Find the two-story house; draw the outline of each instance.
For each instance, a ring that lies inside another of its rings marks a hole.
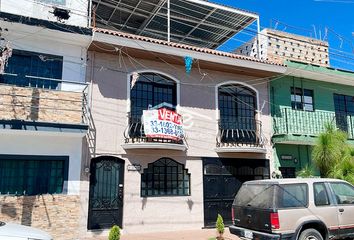
[[[85,187],[82,181],[83,169],[89,166],[89,157],[84,155],[82,151],[87,145],[85,136],[89,130],[88,85],[85,80],[87,51],[93,33],[87,26],[87,1],[69,1],[44,1],[10,0],[0,2],[1,60],[0,91],[0,221],[10,222],[14,221],[26,225],[37,227],[49,232],[57,239],[76,239],[80,237],[80,232],[86,232],[86,227],[80,228],[80,222],[87,214],[80,193]]]
[[[326,122],[336,124],[338,128],[347,132],[350,143],[353,138],[353,108],[354,100],[353,87],[354,73],[346,70],[330,68],[330,50],[328,42],[308,37],[271,29],[264,29],[260,34],[260,51],[257,51],[257,40],[253,39],[236,49],[235,53],[257,57],[286,64],[287,68],[286,74],[276,77],[270,81],[270,99],[271,113],[273,117],[273,132],[272,141],[274,149],[274,165],[281,171],[283,178],[296,177],[296,172],[309,165],[316,170],[312,162],[311,151],[318,135],[324,131]]]
[[[171,41],[167,41],[165,15],[166,5],[130,3],[129,9],[126,3],[97,1],[96,10],[97,14],[92,43],[89,50],[89,60],[86,80],[92,84],[91,107],[97,133],[96,157],[91,160],[90,188],[88,216],[88,230],[108,229],[113,224],[120,225],[125,233],[131,233],[202,228],[215,225],[217,214],[221,214],[228,225],[231,220],[231,206],[235,194],[243,182],[248,180],[270,178],[273,167],[271,159],[273,155],[271,143],[272,121],[270,114],[268,81],[274,76],[285,73],[286,69],[283,65],[214,49],[251,22],[259,19],[256,14],[203,1],[180,1],[175,5],[171,4]],[[220,15],[227,16],[228,20],[219,19]]]
[[[274,133],[272,139],[275,149],[274,160],[282,173],[283,177],[296,177],[296,172],[307,166],[313,166],[311,154],[312,146],[316,143],[316,138],[324,129],[326,123],[332,123],[348,134],[348,141],[351,142],[354,138],[354,72],[303,63],[288,61],[287,76],[282,77],[271,82],[270,87],[270,93],[271,97]]]

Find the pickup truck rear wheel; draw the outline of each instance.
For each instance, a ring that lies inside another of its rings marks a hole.
[[[301,233],[298,240],[323,240],[323,238],[321,234],[315,229],[309,228],[311,229],[307,229],[301,232]]]

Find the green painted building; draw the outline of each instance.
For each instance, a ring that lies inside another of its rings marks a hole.
[[[312,147],[315,143],[317,135],[323,131],[326,122],[334,123],[341,129],[348,133],[348,141],[354,142],[354,72],[352,72],[289,61],[287,62],[288,70],[287,75],[274,78],[270,83],[270,98],[273,120],[273,137],[275,166],[282,172],[283,177],[295,177],[297,172],[306,166],[312,164],[311,155]]]

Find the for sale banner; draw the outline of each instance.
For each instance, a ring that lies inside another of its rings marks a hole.
[[[156,138],[161,138],[175,140],[181,140],[184,136],[184,134],[181,115],[171,110],[164,108],[156,110],[144,110],[143,113],[144,132],[147,137]]]

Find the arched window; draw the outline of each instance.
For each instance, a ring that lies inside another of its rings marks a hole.
[[[220,111],[219,128],[221,132],[221,142],[252,142],[256,140],[256,128],[257,130],[255,115],[256,117],[257,101],[256,92],[253,90],[243,85],[239,84],[226,84],[218,87],[218,107]]]
[[[131,92],[130,96],[131,106],[131,120],[135,122],[140,122],[143,111],[156,106],[163,103],[167,103],[175,108],[177,101],[176,86],[176,82],[160,74],[154,73],[139,73],[137,76],[133,74],[130,80]]]
[[[185,196],[190,195],[190,175],[187,169],[184,168],[184,165],[179,163],[172,159],[168,158],[162,158],[152,163],[148,163],[148,168],[144,169],[144,171],[141,177],[141,197],[154,196]]]
[[[143,129],[142,127],[141,118],[143,114],[143,110],[148,110],[149,108],[156,107],[161,104],[163,104],[162,108],[163,107],[168,108],[171,110],[175,110],[177,102],[177,83],[174,81],[160,74],[154,73],[141,73],[137,74],[133,74],[131,77],[130,82],[131,89],[130,96],[131,105],[129,124],[129,137],[134,139],[135,138],[139,139],[144,137]]]

